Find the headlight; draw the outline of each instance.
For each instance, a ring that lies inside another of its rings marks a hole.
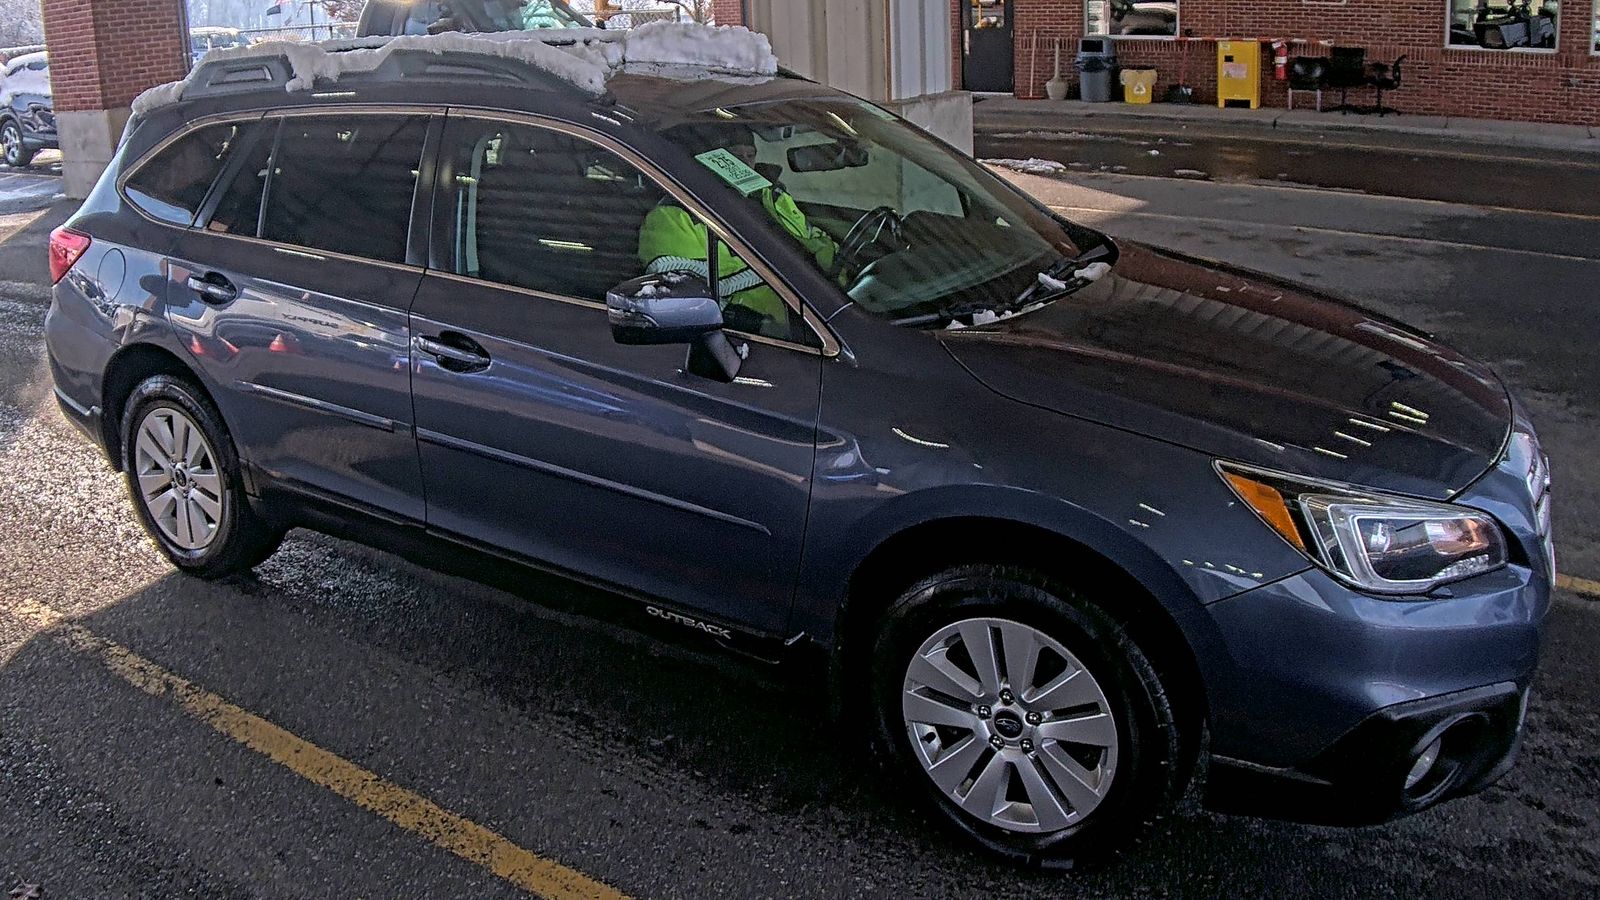
[[[1281,536],[1338,577],[1363,590],[1381,593],[1409,594],[1424,593],[1441,584],[1500,568],[1508,561],[1504,535],[1495,520],[1484,513],[1454,505],[1384,495],[1355,488],[1301,480],[1288,475],[1221,462],[1217,468],[1236,494]]]

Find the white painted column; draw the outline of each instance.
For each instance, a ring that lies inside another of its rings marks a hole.
[[[972,100],[968,92],[954,90],[950,7],[947,0],[749,0],[750,27],[768,36],[782,65],[803,75],[888,107],[967,153],[972,151]]]

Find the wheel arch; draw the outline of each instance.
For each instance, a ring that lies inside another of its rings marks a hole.
[[[970,512],[923,518],[882,533],[851,569],[833,634],[832,666],[843,714],[852,714],[844,686],[861,677],[882,614],[898,595],[920,578],[966,563],[1020,565],[1096,596],[1115,596],[1118,600],[1098,605],[1125,627],[1155,665],[1175,702],[1175,710],[1189,727],[1183,729],[1191,753],[1210,715],[1197,644],[1211,643],[1208,620],[1197,598],[1152,550],[1074,506],[1078,515],[1056,513],[1047,520],[1034,515]],[[998,504],[985,504],[986,511],[1005,508]]]
[[[102,438],[113,467],[120,472],[124,468],[121,427],[128,400],[137,386],[150,376],[163,374],[184,380],[206,394],[208,400],[214,401],[197,372],[172,351],[151,343],[134,343],[117,350],[107,362],[101,385],[102,411],[101,420]]]

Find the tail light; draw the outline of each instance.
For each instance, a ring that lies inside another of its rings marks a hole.
[[[90,247],[92,242],[88,236],[69,230],[64,226],[56,228],[50,235],[48,251],[52,285],[57,284]]]

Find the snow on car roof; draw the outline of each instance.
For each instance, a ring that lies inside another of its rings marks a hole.
[[[336,81],[345,73],[374,71],[398,51],[475,53],[522,61],[591,93],[601,94],[610,76],[627,67],[661,71],[685,67],[721,75],[772,76],[779,68],[767,37],[738,26],[713,26],[690,23],[654,22],[627,31],[587,28],[485,33],[450,33],[318,42],[267,41],[248,46],[213,49],[203,62],[279,57],[288,61],[292,74],[285,88],[289,91],[311,90],[318,80]],[[137,116],[179,101],[204,66],[197,66],[186,79],[151,88],[134,99],[133,111]]]

